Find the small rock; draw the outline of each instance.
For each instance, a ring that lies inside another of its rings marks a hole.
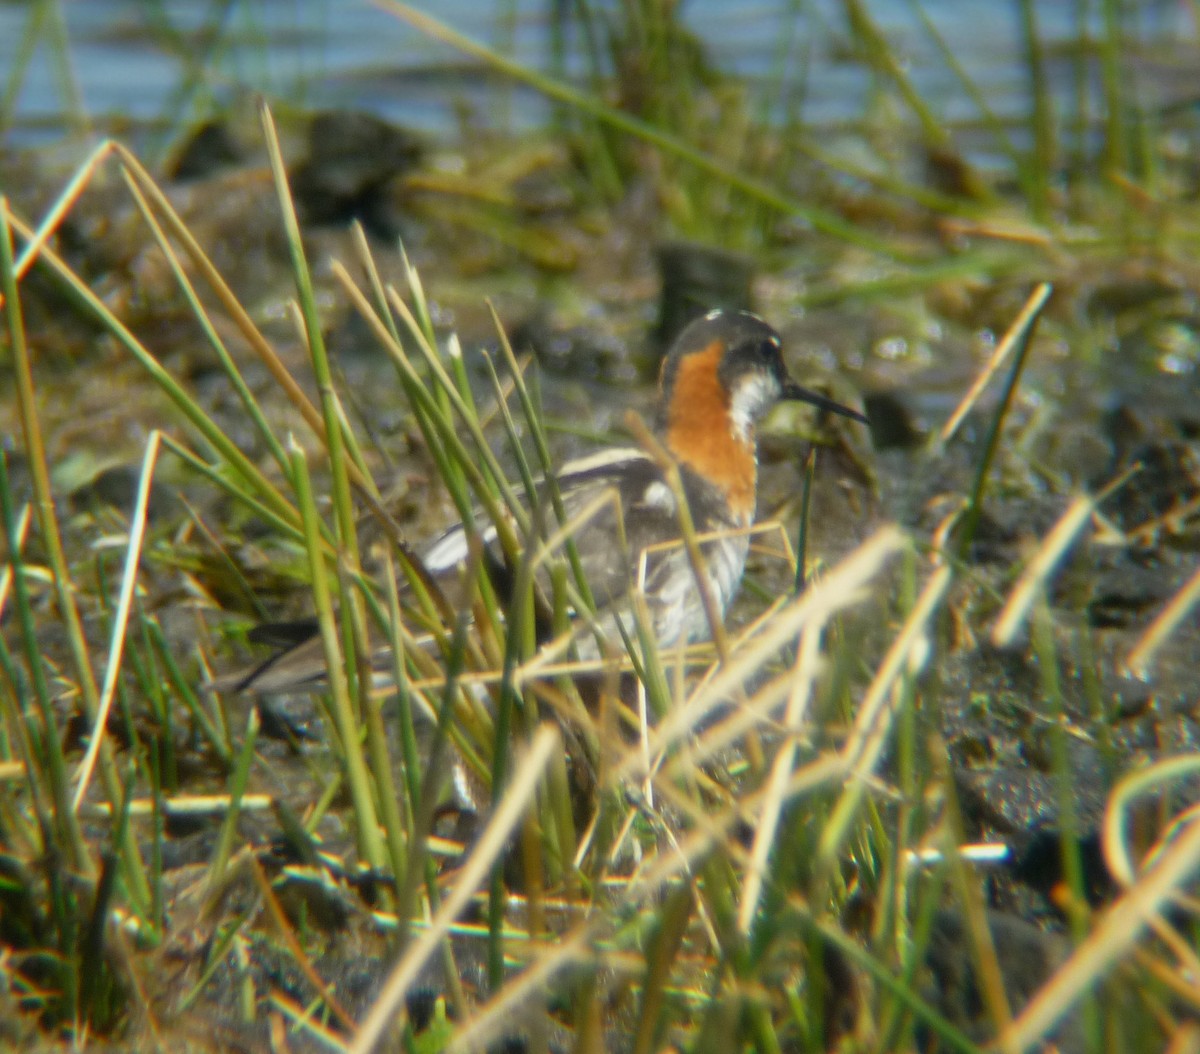
[[[871,393],[864,396],[865,411],[868,418],[873,446],[877,450],[893,448],[912,448],[920,445],[924,437],[902,395],[892,391]]]
[[[224,168],[239,164],[243,159],[242,152],[229,131],[225,123],[219,120],[209,120],[201,124],[191,132],[167,163],[166,172],[168,178],[177,182],[196,180],[210,175]]]
[[[423,151],[420,143],[413,134],[370,114],[357,112],[326,112],[315,116],[309,130],[309,157],[291,172],[293,196],[303,218],[309,224],[344,224],[356,218],[382,237],[392,237],[396,232],[396,219],[389,214],[390,204],[384,191],[390,181],[411,169],[419,160]]]
[[[690,321],[713,309],[752,310],[752,284],[754,276],[754,263],[748,256],[728,250],[690,241],[666,242],[658,248],[658,262],[662,285],[657,338],[665,348]]]
[[[979,979],[975,972],[966,923],[958,911],[940,910],[935,917],[925,962],[932,978],[925,997],[939,1012],[974,1039],[985,1040],[994,1036],[994,1026],[987,1011]],[[1010,1008],[1016,1014],[1067,958],[1070,948],[1064,937],[1043,931],[1013,915],[989,910],[987,921]],[[1084,1050],[1083,1035],[1076,1015],[1069,1015],[1051,1034],[1060,1054],[1075,1054]],[[941,1049],[931,1035],[925,1035],[919,1048],[928,1051]]]

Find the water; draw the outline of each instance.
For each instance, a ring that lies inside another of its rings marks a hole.
[[[177,125],[181,110],[192,117],[243,92],[260,92],[309,107],[359,107],[424,130],[443,131],[455,125],[464,106],[497,110],[501,88],[492,80],[466,74],[463,56],[377,7],[353,0],[258,0],[134,2],[130,0],[60,0],[79,102],[91,119],[119,119],[134,126]],[[747,78],[767,80],[782,66],[792,71],[805,64],[805,117],[820,124],[858,116],[872,87],[871,78],[846,52],[849,36],[841,4],[832,0],[731,4],[725,0],[697,0],[684,5],[684,19],[706,45],[717,66]],[[927,0],[922,8],[998,114],[1017,115],[1028,107],[1016,4]],[[918,90],[949,121],[971,120],[978,113],[920,23],[913,0],[875,0],[868,9],[903,61]],[[485,5],[465,0],[444,0],[418,6],[469,36],[515,55],[523,64],[546,67],[548,54],[547,1]],[[44,36],[20,83],[11,135],[26,140],[58,133],[70,120],[70,95]],[[0,68],[9,78],[37,6],[0,3]],[[1137,6],[1142,35],[1189,36],[1189,4],[1163,2]],[[1040,33],[1050,53],[1075,37],[1074,2],[1044,0],[1037,5]],[[498,106],[506,121],[518,127],[541,121],[546,108],[532,92],[520,91]],[[198,60],[203,64],[197,91],[189,98],[179,92]]]
[[[468,71],[473,64],[449,46],[432,40],[387,11],[356,0],[159,0],[60,0],[75,87],[68,90],[45,36],[20,80],[8,140],[28,143],[59,136],[71,123],[73,90],[85,115],[107,127],[114,118],[122,129],[174,128],[242,95],[259,92],[306,107],[363,108],[408,126],[438,133],[454,129],[468,112],[518,128],[539,124],[548,112],[538,95]],[[683,5],[685,22],[704,42],[717,67],[766,85],[784,68],[792,75],[804,68],[804,117],[823,125],[859,116],[877,84],[848,53],[850,37],[843,5],[835,0],[732,2],[725,0],[693,0]],[[920,6],[1000,117],[1017,117],[1029,108],[1017,4],[982,0],[927,0]],[[978,119],[978,110],[946,64],[920,20],[916,0],[874,0],[867,9],[889,39],[919,92],[948,123]],[[533,68],[549,64],[548,0],[484,4],[467,0],[443,0],[414,5]],[[1141,38],[1191,39],[1190,4],[1178,1],[1134,5]],[[0,2],[0,76],[8,82],[38,6]],[[1042,0],[1036,5],[1041,37],[1050,55],[1077,37],[1074,0]],[[1191,79],[1164,71],[1149,57],[1144,78],[1167,104],[1191,89]],[[1074,87],[1068,62],[1051,77],[1064,107]],[[191,93],[180,89],[194,73],[200,78]],[[581,56],[572,52],[569,67],[581,69]]]

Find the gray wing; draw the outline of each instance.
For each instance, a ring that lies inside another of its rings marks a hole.
[[[646,570],[647,593],[654,594],[658,584],[676,572],[687,557],[679,546],[659,551],[655,547],[679,538],[676,498],[654,461],[638,449],[611,450],[564,465],[556,479],[567,522],[580,521],[570,537],[574,540],[584,574],[599,610],[609,616],[618,611],[626,618],[625,600],[638,572],[640,553],[651,548]],[[319,637],[311,636],[257,665],[217,678],[210,688],[266,694],[290,690],[319,691],[327,686],[324,656]],[[457,523],[433,540],[421,553],[426,569],[447,587],[447,596],[452,598],[468,555],[467,530]],[[543,542],[560,535],[560,522],[543,490]],[[494,524],[481,529],[481,538],[501,563]],[[565,539],[556,543],[552,555],[567,558]],[[543,589],[548,589],[549,577],[539,574]],[[315,622],[305,627],[315,635]]]
[[[552,543],[551,556],[567,558],[567,537],[574,542],[583,573],[599,607],[625,596],[638,570],[638,560],[642,551],[679,536],[676,499],[655,462],[639,449],[621,448],[567,463],[555,477],[566,524],[573,527],[565,536],[562,522],[555,513],[546,484],[539,490],[541,542]],[[435,539],[423,553],[424,564],[434,576],[442,576],[465,563],[468,553],[467,530],[457,523]],[[489,524],[480,531],[481,540],[496,552],[496,528]]]

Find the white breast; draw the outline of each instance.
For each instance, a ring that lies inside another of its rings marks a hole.
[[[672,553],[653,583],[648,583],[647,599],[654,622],[655,634],[660,646],[666,648],[711,637],[711,628],[694,570],[686,552],[682,547]],[[722,620],[740,582],[749,548],[749,538],[745,533],[724,537],[704,545],[703,554],[706,560],[706,585]]]

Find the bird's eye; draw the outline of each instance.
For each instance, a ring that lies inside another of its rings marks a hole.
[[[734,357],[748,363],[761,364],[773,362],[779,353],[778,345],[768,340],[748,340],[738,346],[734,352]]]
[[[722,381],[731,388],[742,378],[749,376],[772,376],[778,379],[783,370],[779,343],[763,336],[745,335],[733,345],[722,361],[720,371]]]

